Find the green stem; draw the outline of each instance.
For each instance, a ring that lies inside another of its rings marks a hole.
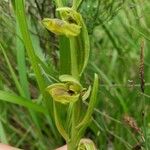
[[[77,142],[78,144],[78,139],[76,138],[77,139],[72,138],[68,144],[67,142],[67,150],[77,150],[77,145],[78,147]],[[77,132],[77,131],[76,130],[76,132]]]
[[[82,1],[83,0],[73,0],[73,4],[72,8],[76,10],[77,10]]]
[[[70,43],[71,57],[71,73],[74,78],[79,79],[78,65],[77,58],[76,44],[75,39],[76,38],[72,37],[70,39]]]
[[[56,0],[57,7],[63,7],[63,4],[62,0]]]
[[[72,133],[70,141],[67,143],[67,150],[77,150],[78,145],[80,140],[80,137],[78,135],[78,131],[79,130],[75,129],[75,125],[76,124],[72,125],[72,129],[71,133],[72,131],[71,135]]]
[[[78,116],[76,116],[76,112],[78,108],[78,103],[73,103],[71,104],[70,104],[72,108],[71,117],[71,137],[70,142],[69,140],[67,144],[68,146],[68,150],[75,150],[77,149],[78,141],[80,140],[77,135],[78,132],[76,128],[76,121]],[[76,43],[76,39],[73,37],[71,37],[70,40],[70,49],[71,53],[70,51],[71,59],[71,72],[72,76],[78,80],[79,80],[78,64],[77,57]]]
[[[16,12],[16,14],[19,26],[23,41],[24,44],[27,52],[27,54],[31,63],[31,65],[35,74],[36,79],[41,93],[42,93],[46,111],[47,111],[47,109],[50,114],[51,115],[46,118],[49,118],[50,121],[48,122],[51,122],[54,120],[51,120],[53,113],[51,108],[52,104],[52,101],[50,99],[48,94],[45,90],[45,89],[47,86],[47,85],[44,79],[40,68],[38,63],[37,62],[37,58],[35,53],[35,49],[34,49],[30,35],[30,33],[28,29],[27,18],[26,19],[25,9],[24,0],[15,0]],[[53,130],[55,137],[57,137],[57,133]],[[55,129],[54,128],[53,123],[51,125],[51,129]]]
[[[71,123],[72,127],[71,125],[71,140],[67,143],[68,147],[68,150],[75,150],[76,148],[76,144],[75,140],[76,142],[75,133],[75,104],[73,103],[74,104],[70,104],[72,108],[71,121],[72,125]]]
[[[70,134],[71,132],[70,137],[71,137],[69,141],[67,142],[68,148],[68,150],[76,150],[78,146],[80,140],[83,134],[82,133],[80,134],[78,129],[76,127],[79,120],[80,115],[77,113],[81,111],[79,109],[81,108],[80,105],[79,101],[71,104],[70,104],[72,112],[71,113],[71,130]]]

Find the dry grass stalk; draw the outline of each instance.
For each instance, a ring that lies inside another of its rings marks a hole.
[[[135,133],[140,133],[138,134],[142,135],[141,128],[139,128],[134,118],[128,115],[124,115],[123,119],[124,123],[128,125],[131,129],[133,129]]]
[[[145,44],[144,40],[142,40],[141,45],[140,59],[140,65],[139,69],[140,79],[141,91],[144,93],[145,82],[144,77],[144,50]]]

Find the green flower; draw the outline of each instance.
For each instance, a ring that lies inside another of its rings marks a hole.
[[[64,35],[68,37],[77,36],[80,34],[82,25],[81,20],[82,18],[80,14],[71,8],[67,7],[63,7],[55,9],[60,12],[60,15],[62,19],[63,20],[55,18],[53,19],[48,18],[44,18],[42,21],[43,26],[49,30],[50,31],[58,35]]]
[[[56,19],[44,18],[42,21],[42,23],[44,26],[46,28],[50,31],[58,35],[64,35],[68,37],[74,36],[78,36],[80,34],[81,26],[77,25],[74,23],[69,23],[66,21],[58,19],[54,18]]]
[[[82,16],[79,14],[81,13],[79,13],[73,9],[68,7],[59,7],[61,8],[57,8],[56,11],[59,11],[62,18],[64,20],[70,23],[75,23],[77,25],[82,26]]]
[[[84,87],[83,89],[82,85],[77,81],[79,80],[77,80],[70,75],[63,75],[59,77],[60,83],[55,83],[47,87],[47,90],[52,97],[54,101],[55,101],[59,102],[63,104],[67,104],[72,102],[76,102],[81,97],[82,100],[86,100],[89,97],[90,93],[90,87],[87,91]]]
[[[56,83],[51,85],[47,87],[47,90],[52,97],[54,101],[55,101],[59,102],[63,104],[67,104],[72,102],[76,102],[79,99],[81,90],[82,88],[81,86],[76,79],[75,80],[72,76],[66,75],[62,75],[64,76],[60,76],[60,81],[61,79],[62,83]],[[67,77],[68,79],[68,80],[66,79]]]

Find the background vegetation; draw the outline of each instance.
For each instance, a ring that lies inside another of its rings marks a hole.
[[[115,150],[138,149],[150,149],[150,57],[150,4],[149,0],[128,0],[124,1],[106,0],[87,0],[82,3],[79,11],[81,12],[88,28],[91,42],[91,52],[89,64],[83,76],[83,84],[88,85],[92,82],[94,72],[99,73],[100,81],[98,102],[93,116],[93,120],[86,132],[86,137],[91,138],[96,144],[98,149],[103,150],[114,148]],[[55,6],[54,1],[48,0],[33,0],[35,1],[26,0],[25,5],[26,18],[29,30],[27,30],[26,22],[24,22],[24,14],[18,13],[23,9],[21,1],[17,0],[2,0],[0,3],[0,68],[0,141],[9,144],[28,150],[51,150],[65,144],[63,140],[56,129],[52,116],[52,108],[51,101],[45,92],[45,87],[56,81],[59,74],[66,73],[69,66],[68,60],[65,52],[66,46],[65,41],[44,29],[40,22],[42,18],[47,17],[52,18],[56,17]],[[145,80],[145,89],[143,93],[143,80]],[[68,3],[64,1],[69,7],[70,3]],[[144,58],[144,69],[142,64]]]

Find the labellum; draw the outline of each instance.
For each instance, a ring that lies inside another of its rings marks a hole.
[[[56,83],[54,84],[53,84],[47,87],[47,90],[52,97],[54,101],[55,101],[59,102],[63,104],[67,104],[72,102],[76,102],[79,98],[80,94],[79,91],[76,91],[73,89],[69,87],[72,86],[74,87],[75,85],[64,83]]]

